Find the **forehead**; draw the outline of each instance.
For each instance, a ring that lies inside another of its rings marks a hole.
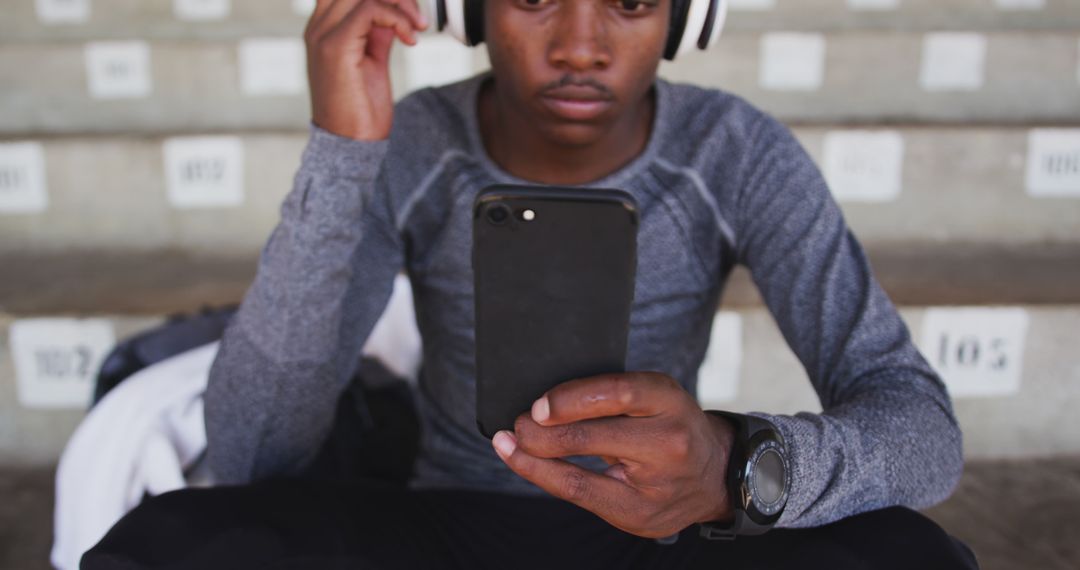
[[[530,1],[534,3],[546,3],[558,6],[559,5],[601,4],[601,5],[625,2],[630,3],[639,2],[645,4],[653,5],[658,7],[671,5],[674,2],[676,6],[681,6],[685,3],[689,3],[690,0],[451,0],[447,2],[449,7],[459,1],[464,3],[467,10],[471,10],[475,8],[485,9],[489,5],[504,5],[509,6],[526,4]]]

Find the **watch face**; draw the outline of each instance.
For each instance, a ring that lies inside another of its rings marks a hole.
[[[770,440],[764,442],[755,449],[748,463],[747,483],[749,487],[751,499],[757,510],[766,516],[773,515],[781,511],[786,504],[788,489],[787,481],[788,471],[787,464],[779,443],[775,441]]]

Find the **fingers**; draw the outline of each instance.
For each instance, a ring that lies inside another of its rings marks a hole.
[[[385,27],[394,29],[397,36],[411,45],[415,44],[414,31],[426,29],[427,24],[415,0],[336,0],[326,5],[317,5],[317,10],[310,20],[306,34],[309,41],[320,41],[325,39],[338,38],[346,39],[367,37],[372,27]],[[323,6],[320,13],[319,6]]]
[[[410,19],[418,29],[426,29],[429,23],[420,8],[417,0],[381,0],[387,3],[395,5],[408,15]]]
[[[609,374],[569,381],[557,386],[535,402],[531,411],[532,419],[542,425],[559,425],[588,419],[624,415],[642,417],[658,415],[671,411],[680,412],[692,398],[672,379],[664,374],[647,372]]]
[[[314,22],[321,18],[334,2],[334,0],[316,0],[316,5],[309,18],[309,22]]]
[[[356,7],[336,29],[325,37],[332,42],[337,38],[343,41],[359,37],[368,37],[375,27],[379,27],[393,30],[399,39],[409,45],[414,45],[416,41],[413,24],[399,8],[380,2],[382,1],[369,1]]]
[[[620,529],[633,514],[628,509],[640,502],[634,489],[615,478],[595,473],[563,460],[534,457],[518,447],[514,435],[507,431],[500,431],[492,441],[498,454],[515,473],[532,482],[552,495],[591,511]]]
[[[677,422],[651,418],[613,417],[587,420],[551,426],[543,426],[537,423],[527,414],[521,414],[515,423],[514,430],[519,446],[530,455],[543,458],[555,458],[579,455],[595,455],[612,459],[608,463],[625,463],[635,467],[641,464],[664,463],[681,460],[689,444],[686,430],[679,430]]]
[[[358,5],[360,4],[362,0],[323,0],[317,4],[316,9],[309,20],[308,28],[317,36],[321,36],[333,28],[349,13]]]

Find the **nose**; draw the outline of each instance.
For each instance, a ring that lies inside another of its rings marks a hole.
[[[554,35],[549,52],[549,60],[553,66],[579,72],[593,71],[607,68],[611,62],[611,53],[604,10],[606,4],[593,0],[571,0],[562,3],[556,23]]]

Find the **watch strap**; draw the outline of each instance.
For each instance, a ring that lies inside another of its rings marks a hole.
[[[782,434],[767,420],[753,416],[717,410],[705,410],[705,412],[722,418],[731,423],[734,429],[734,433],[731,457],[725,479],[730,497],[734,507],[734,518],[729,521],[713,521],[700,523],[700,536],[712,540],[732,540],[739,535],[756,535],[765,533],[772,528],[772,524],[759,524],[747,513],[740,501],[742,482],[746,467],[745,462],[750,450],[745,449],[754,437],[763,431],[783,445]],[[731,461],[739,461],[737,465],[731,465]]]
[[[759,432],[766,431],[773,432],[778,439],[783,442],[782,437],[777,429],[768,421],[758,417],[749,415],[717,410],[704,410],[706,413],[721,417],[732,423],[735,428],[735,432],[736,441],[741,442],[747,442]]]

